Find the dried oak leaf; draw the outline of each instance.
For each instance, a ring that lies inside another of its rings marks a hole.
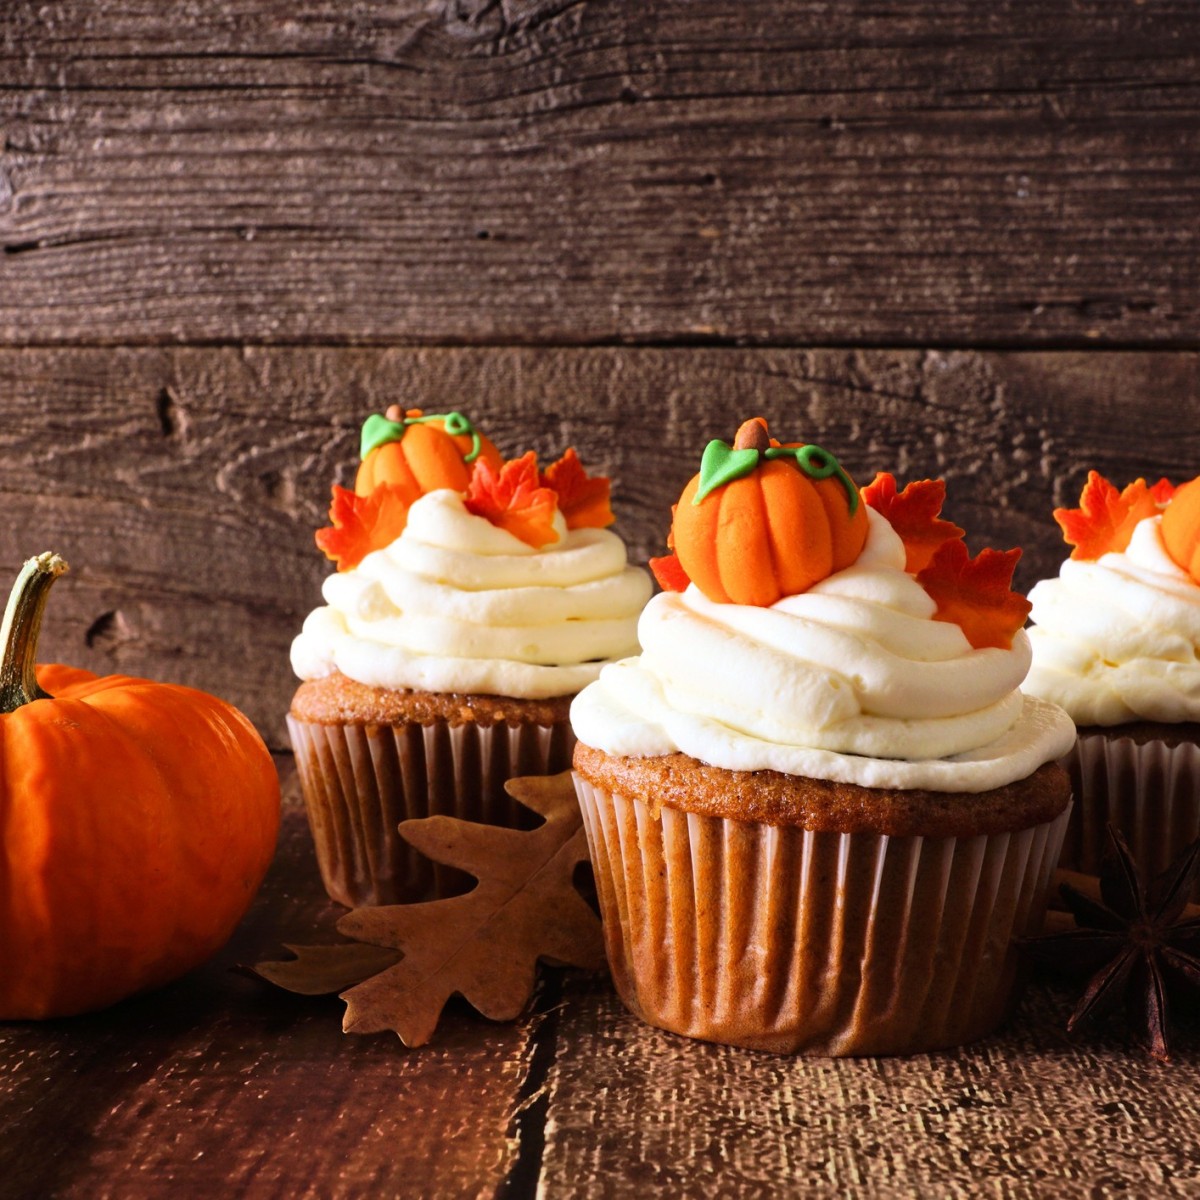
[[[497,472],[483,456],[476,460],[464,501],[467,510],[512,534],[530,546],[541,548],[557,539],[553,521],[558,499],[554,491],[540,484],[535,452],[529,451],[519,459],[507,461]]]
[[[402,533],[407,521],[408,507],[401,488],[391,484],[381,484],[364,497],[334,484],[329,514],[333,526],[319,529],[315,535],[316,543],[329,559],[336,561],[340,572],[357,566],[368,553],[391,544]]]
[[[605,528],[615,521],[610,502],[610,480],[603,476],[589,476],[582,466],[574,449],[569,447],[558,461],[552,464],[540,476],[540,485],[556,493],[558,507],[569,529],[586,528]]]
[[[885,517],[904,543],[906,554],[905,570],[914,575],[927,566],[939,548],[947,541],[963,538],[965,531],[954,523],[938,517],[945,499],[946,487],[944,479],[911,481],[898,493],[894,476],[888,472],[878,472],[872,482],[860,491],[867,505]]]
[[[345,944],[317,946],[298,946],[285,943],[284,948],[295,955],[294,959],[257,963],[250,972],[286,990],[303,995],[327,995],[340,992],[364,981],[396,964],[403,956],[394,949],[357,942]]]
[[[1022,552],[1018,548],[1004,552],[985,548],[973,559],[969,558],[965,544],[961,540],[953,539],[943,543],[927,566],[916,575],[917,580],[938,605],[933,619],[959,624],[973,648],[995,647],[1009,649],[1016,632],[1023,626],[1031,607],[1025,597],[1010,590],[1013,572]]]
[[[449,997],[458,993],[485,1016],[495,1020],[515,1020],[532,996],[538,959],[590,969],[603,968],[605,961],[600,922],[571,882],[576,865],[589,859],[586,838],[569,771],[551,777],[522,777],[505,784],[511,795],[546,819],[543,825],[526,832],[440,816],[402,822],[400,835],[434,861],[461,868],[476,876],[479,884],[465,895],[422,903],[354,909],[339,921],[336,929],[358,943],[350,946],[293,948],[299,957],[291,962],[257,964],[255,973],[289,990],[309,993],[339,991],[348,1006],[342,1026],[346,1032],[365,1033],[392,1030],[411,1048],[428,1043]],[[361,944],[393,958],[371,971],[372,961]]]
[[[1164,479],[1150,489],[1143,479],[1136,480],[1120,491],[1104,477],[1094,470],[1089,473],[1080,498],[1080,507],[1076,509],[1055,508],[1052,515],[1062,529],[1064,540],[1074,547],[1069,557],[1078,560],[1096,560],[1106,553],[1123,551],[1129,544],[1135,527],[1141,520],[1156,513],[1162,497],[1169,499],[1170,483]]]

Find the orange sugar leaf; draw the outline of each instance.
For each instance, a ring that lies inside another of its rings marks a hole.
[[[540,476],[540,485],[557,493],[559,509],[569,529],[589,527],[603,529],[615,521],[610,505],[610,480],[603,476],[589,476],[581,465],[574,449],[570,448]]]
[[[1150,493],[1156,504],[1161,507],[1167,504],[1172,498],[1177,489],[1167,478],[1163,477],[1150,488]]]
[[[950,539],[937,549],[930,562],[915,578],[938,605],[934,619],[959,624],[973,648],[995,647],[1009,649],[1016,632],[1023,626],[1031,607],[1025,597],[1011,590],[1012,574],[1021,555],[1019,548],[1004,552],[985,548],[972,560],[960,539]]]
[[[467,510],[486,519],[531,546],[540,548],[556,540],[557,536],[553,522],[557,501],[556,493],[548,487],[540,486],[535,453],[530,451],[520,458],[505,462],[498,472],[482,457],[476,460],[464,501]]]
[[[1121,491],[1096,471],[1090,471],[1081,494],[1079,509],[1056,508],[1052,514],[1062,529],[1064,540],[1074,547],[1069,557],[1078,560],[1096,560],[1106,553],[1123,551],[1129,544],[1135,527],[1141,520],[1157,513],[1159,501],[1142,479],[1135,480]],[[1154,488],[1161,494],[1169,485],[1162,479]]]
[[[679,592],[685,591],[691,582],[675,553],[672,552],[664,556],[650,558],[648,564],[659,585],[664,591]]]
[[[371,551],[383,548],[400,536],[406,524],[409,506],[404,498],[404,488],[390,484],[381,484],[364,497],[334,484],[329,515],[333,526],[319,529],[315,535],[316,543],[329,559],[336,561],[339,571],[345,571],[357,566]]]
[[[860,490],[864,501],[887,519],[904,544],[906,552],[906,571],[915,574],[928,565],[941,545],[947,541],[961,539],[965,531],[954,523],[939,518],[946,491],[944,479],[912,481],[898,494],[894,476],[887,472],[879,472],[869,485]]]

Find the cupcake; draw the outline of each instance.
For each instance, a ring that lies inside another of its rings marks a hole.
[[[831,454],[813,445],[778,445],[759,418],[743,425],[732,447],[713,441],[674,510],[669,557],[652,563],[665,591],[649,602],[638,625],[642,654],[605,668],[572,704],[575,783],[592,851],[610,966],[626,1007],[653,1025],[687,1036],[769,1051],[843,1055],[911,1052],[961,1043],[989,1032],[1004,1016],[1016,978],[1014,939],[1039,927],[1070,803],[1068,775],[1055,761],[1073,741],[1074,729],[1062,710],[1018,691],[1030,660],[1025,601],[1008,590],[1018,551],[967,556],[961,529],[938,517],[945,486],[939,480],[911,484],[900,493],[888,474],[861,492]]]
[[[648,574],[627,564],[624,543],[609,529],[608,480],[586,475],[572,449],[542,474],[532,453],[506,464],[460,413],[432,417],[395,410],[364,425],[363,458],[354,493],[334,487],[332,527],[318,532],[317,541],[339,567],[323,584],[324,604],[309,615],[291,649],[292,666],[302,682],[293,699],[288,724],[322,876],[330,897],[349,906],[406,902],[461,891],[468,877],[430,863],[398,838],[399,821],[439,813],[512,826],[529,818],[503,789],[509,777],[566,770],[574,741],[568,719],[570,699],[609,662],[637,651],[636,620],[651,590]]]
[[[1064,760],[1072,775],[1076,801],[1064,844],[1062,866],[1097,874],[1107,843],[1105,828],[1111,822],[1122,832],[1147,879],[1161,872],[1200,829],[1200,478],[1174,490],[1166,479],[1150,488],[1141,478],[1120,491],[1093,470],[1083,488],[1079,509],[1056,509],[1054,515],[1072,549],[1057,578],[1038,582],[1031,591],[1033,664],[1025,685],[1026,692],[1062,705],[1078,725],[1078,739]]]

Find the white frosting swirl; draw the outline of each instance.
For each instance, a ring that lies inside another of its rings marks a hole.
[[[1200,720],[1200,586],[1171,559],[1161,540],[1161,516],[1155,515],[1138,522],[1126,551],[1105,554],[1095,561],[1067,559],[1057,578],[1040,582],[1031,590],[1033,665],[1024,687],[1027,692],[1062,705],[1079,725],[1111,725],[1140,720],[1173,723]]]
[[[652,588],[645,571],[627,565],[624,543],[614,533],[599,529],[567,530],[560,513],[555,514],[556,541],[539,550],[466,510],[461,493],[440,489],[414,502],[403,535],[385,549],[368,554],[356,569],[329,576],[322,587],[326,605],[311,612],[291,649],[292,668],[303,679],[321,678],[335,670],[368,686],[441,692],[481,693],[532,699],[572,694],[596,678],[605,663],[637,651],[636,622]]]
[[[614,755],[655,756],[679,751],[728,770],[771,770],[870,786],[978,793],[1023,778],[1069,749],[1075,730],[1063,712],[1017,691],[1030,663],[1030,641],[1020,630],[1009,649],[973,649],[957,624],[932,620],[937,604],[905,569],[904,545],[884,517],[869,509],[869,534],[862,554],[852,566],[768,608],[713,603],[695,588],[654,597],[638,624],[643,655],[612,665],[572,705],[572,722],[580,741]]]

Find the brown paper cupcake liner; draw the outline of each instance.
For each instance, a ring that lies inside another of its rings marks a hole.
[[[288,716],[288,725],[322,878],[330,898],[351,907],[412,902],[463,892],[472,884],[469,876],[426,859],[400,838],[396,827],[404,820],[440,814],[493,824],[526,828],[538,820],[505,792],[504,783],[515,776],[557,773],[569,767],[574,738],[566,721],[548,725],[409,724],[389,726],[309,723]]]
[[[1108,846],[1106,827],[1111,821],[1123,835],[1147,880],[1164,870],[1177,855],[1200,834],[1200,747],[1187,742],[1172,746],[1156,740],[1140,744],[1128,738],[1085,733],[1061,762],[1071,775],[1076,802],[1065,836],[1060,866],[1096,875]],[[1200,899],[1200,884],[1192,898]]]
[[[1025,831],[955,839],[824,833],[696,815],[664,807],[656,814],[638,800],[602,792],[575,775],[594,868],[610,965],[621,999],[634,1014],[653,1025],[687,1036],[772,1052],[847,1055],[907,1053],[960,1044],[983,1035],[1000,1023],[1008,1008],[1017,973],[1015,938],[1035,932],[1040,925],[1068,814]]]

